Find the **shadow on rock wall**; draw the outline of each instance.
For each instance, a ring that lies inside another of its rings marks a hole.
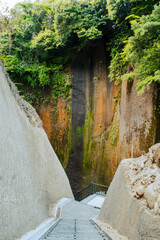
[[[159,129],[157,128],[159,119],[159,105],[160,99],[157,86],[153,85],[139,97],[137,94],[136,85],[137,81],[135,80],[131,83],[123,82],[121,86],[117,86],[110,82],[108,76],[109,72],[108,68],[110,60],[109,55],[105,49],[105,43],[102,39],[91,43],[85,48],[80,51],[72,62],[70,71],[72,76],[72,100],[67,100],[63,98],[59,98],[56,104],[51,101],[50,106],[41,105],[40,115],[49,138],[57,154],[65,169],[71,184],[74,193],[80,189],[93,181],[108,185],[112,179],[122,158],[136,157],[148,151],[150,146],[159,141]]]

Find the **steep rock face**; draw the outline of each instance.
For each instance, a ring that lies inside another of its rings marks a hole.
[[[102,40],[96,43],[94,50],[91,57],[92,61],[92,76],[90,73],[89,83],[86,89],[87,108],[86,113],[84,131],[84,145],[83,168],[83,181],[88,184],[92,181],[103,183],[109,183],[109,171],[105,148],[106,142],[106,132],[112,122],[114,113],[115,104],[114,97],[116,97],[118,93],[118,86],[115,86],[113,82],[111,83],[108,77],[108,71],[107,69],[109,60],[108,55],[105,50],[105,44]],[[86,68],[86,73],[88,72],[89,68]]]
[[[160,239],[160,231],[159,227],[160,223],[160,215],[159,207],[160,187],[159,182],[160,170],[159,166],[155,164],[153,155],[152,151],[144,156],[136,159],[127,159],[123,160],[120,164],[113,180],[107,193],[106,198],[103,204],[100,212],[98,218],[101,221],[110,225],[120,233],[123,235],[127,236],[129,240],[137,240],[141,239],[148,240],[153,239],[157,240]],[[151,149],[160,151],[160,144],[156,145]],[[153,203],[153,206],[150,204]]]
[[[109,72],[108,68],[109,64],[109,53],[106,52],[104,39],[92,43],[80,51],[74,59],[71,65],[72,79],[72,101],[59,98],[57,103],[53,105],[51,101],[49,106],[41,106],[40,115],[52,144],[66,170],[74,192],[94,181],[104,184],[109,184],[113,177],[121,160],[127,157],[136,157],[148,151],[149,147],[160,140],[159,128],[157,128],[160,117],[156,106],[158,97],[157,88],[153,85],[139,97],[136,88],[137,79],[132,82],[123,81],[121,86],[117,86],[110,82],[108,76]]]
[[[155,125],[154,102],[154,97],[155,99],[154,90],[155,90],[153,84],[147,92],[146,90],[142,96],[138,96],[136,88],[137,81],[135,80],[131,83],[126,81],[122,83],[121,95],[120,110],[120,129],[119,133],[120,153],[120,159],[123,159],[125,157],[136,157],[148,151],[149,147],[154,144],[155,140],[155,128],[154,123]]]
[[[109,81],[107,71],[107,64],[105,48],[105,42],[101,40],[91,45],[89,45],[78,54],[74,60],[72,66],[72,76],[73,74],[72,83],[73,87],[72,100],[72,129],[71,146],[68,164],[66,170],[68,176],[70,180],[71,185],[74,192],[78,191],[83,186],[85,186],[92,181],[97,181],[103,183],[104,176],[106,169],[106,165],[104,161],[102,164],[103,147],[105,146],[101,142],[101,136],[107,129],[107,128],[111,123],[113,115],[113,111],[115,103],[113,98],[114,92],[117,87]],[[102,168],[105,169],[102,174]]]
[[[35,111],[30,105],[20,98],[15,87],[12,83],[1,65],[0,66],[0,133],[0,165],[0,211],[1,215],[0,222],[0,239],[4,239],[11,240],[15,239],[36,226],[48,217],[48,207],[62,197],[73,197],[68,180],[59,162],[57,157],[52,148],[42,127],[41,121]]]
[[[121,159],[129,157],[136,157],[147,152],[150,146],[159,141],[159,130],[157,127],[159,117],[156,113],[157,111],[156,107],[157,101],[157,88],[153,85],[140,96],[138,94],[136,87],[137,82],[135,79],[132,83],[122,82],[122,85],[118,87],[112,84],[110,88],[110,95],[105,95],[104,99],[107,101],[103,105],[110,117],[110,121],[107,125],[107,116],[102,117],[100,113],[96,115],[95,105],[95,101],[92,113],[92,120],[91,127],[86,120],[86,132],[90,137],[85,136],[86,142],[84,164],[88,164],[95,174],[95,179],[101,182],[108,184],[113,177],[121,160]],[[101,128],[103,130],[96,135],[96,118],[102,119],[103,123],[106,119],[106,126]],[[102,93],[104,90],[104,85],[101,89]],[[96,98],[96,93],[94,96],[94,102]],[[89,130],[90,128],[90,135],[88,134]],[[110,85],[106,84],[107,88]],[[107,79],[107,72],[106,77]]]
[[[52,97],[51,95],[48,103],[47,101],[47,104],[44,100],[38,108],[37,106],[37,111],[43,123],[43,126],[46,133],[50,141],[52,146],[61,162],[61,163],[65,169],[66,168],[68,161],[70,147],[71,141],[71,120],[72,122],[71,113],[71,100],[67,101],[64,97],[60,97],[54,101]]]
[[[137,81],[135,80],[129,84],[127,81],[123,82],[121,86],[120,93],[117,99],[113,120],[111,125],[108,129],[107,134],[105,149],[106,149],[109,168],[112,178],[116,171],[121,159],[126,158],[133,157],[137,157],[147,152],[149,148],[155,143],[159,141],[159,131],[156,127],[159,116],[157,116],[155,108],[156,106],[157,90],[155,86],[151,85],[149,89],[145,91],[142,95],[138,96],[138,92],[136,88]],[[154,137],[157,136],[157,138]]]

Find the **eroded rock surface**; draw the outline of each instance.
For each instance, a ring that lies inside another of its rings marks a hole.
[[[158,200],[160,197],[160,175],[159,160],[160,144],[156,144],[149,149],[149,153],[145,155],[143,155],[139,158],[133,160],[129,160],[130,164],[130,169],[127,170],[127,173],[130,180],[132,192],[137,199],[141,198],[141,197],[146,200],[146,207],[149,207],[149,209],[156,209],[156,211],[152,211],[156,214],[160,214],[160,210],[158,209],[157,211],[158,204]]]
[[[98,219],[103,222],[110,224],[113,228],[119,231],[122,235],[126,236],[131,240],[140,240],[138,239],[148,240],[152,239],[156,240],[160,239],[160,174],[159,161],[158,163],[159,156],[160,144],[157,144],[150,148],[149,153],[145,154],[138,158],[134,159],[126,159],[121,162],[113,180],[110,187],[103,205],[100,212]]]

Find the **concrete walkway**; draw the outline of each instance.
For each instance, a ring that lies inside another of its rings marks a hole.
[[[62,205],[62,210],[60,218],[40,239],[41,240],[112,240],[107,234],[101,231],[101,229],[90,219],[98,215],[99,211],[99,209],[93,207],[85,204],[83,203],[72,200],[63,206]]]
[[[84,203],[95,207],[100,209],[105,199],[105,195],[93,194],[91,195],[86,198],[82,200],[81,199],[81,203]]]

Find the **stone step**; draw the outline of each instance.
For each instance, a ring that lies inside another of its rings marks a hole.
[[[90,219],[97,215],[99,211],[93,207],[76,201],[72,200],[62,207],[61,217],[56,224],[52,226],[48,232],[43,235],[39,240],[92,240],[113,240],[108,237],[108,235],[101,231],[99,227],[92,221]]]
[[[88,220],[84,220],[70,219],[69,220],[65,219],[61,219],[57,225],[56,225],[44,235],[41,239],[42,240],[68,240],[66,239],[75,240],[86,240],[90,239],[95,240],[107,240],[109,239],[104,233],[99,231],[100,230],[96,228],[92,222]]]

